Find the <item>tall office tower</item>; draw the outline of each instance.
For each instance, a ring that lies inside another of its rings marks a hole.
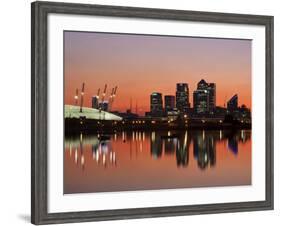
[[[203,92],[198,92],[198,94],[195,94],[201,96],[204,100],[203,96],[205,96],[207,95],[209,100],[205,101],[207,105],[204,109],[206,108],[205,112],[203,113],[214,113],[216,108],[216,84],[214,83],[208,83],[203,79],[201,79],[197,85],[197,90],[195,91],[201,91]],[[196,103],[195,105],[194,103],[194,109],[195,107]],[[204,108],[200,109],[203,110],[203,109]],[[197,105],[198,107],[198,102]],[[204,105],[203,102],[202,104]],[[196,108],[195,111],[196,113]]]
[[[208,88],[208,83],[203,79],[202,79],[198,82],[197,87],[197,89],[200,90],[207,90]]]
[[[157,92],[153,92],[150,97],[150,112],[151,116],[161,117],[163,114],[163,105],[162,94]]]
[[[209,92],[206,90],[198,90],[198,89],[193,92],[193,98],[194,112],[197,114],[205,114],[209,112]]]
[[[238,108],[238,96],[236,93],[227,103],[227,110],[231,112],[237,110]]]
[[[188,84],[186,83],[177,83],[176,88],[176,108],[182,113],[186,113],[190,107],[189,98],[189,91]]]
[[[164,100],[165,110],[166,112],[169,111],[173,110],[175,107],[175,96],[170,95],[166,95],[164,96]]]
[[[208,84],[209,98],[209,111],[212,113],[214,113],[216,109],[216,84],[214,83],[210,83]]]

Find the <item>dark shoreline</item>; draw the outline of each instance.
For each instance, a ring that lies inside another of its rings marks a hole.
[[[106,121],[87,119],[65,118],[64,130],[66,135],[85,133],[89,134],[96,133],[113,133],[121,131],[131,131],[135,130],[144,131],[149,131],[153,130],[156,131],[161,130],[165,131],[170,130],[198,130],[202,129],[207,130],[230,130],[251,129],[251,123],[243,123],[235,121],[231,122],[214,121],[202,120],[189,120],[187,124],[185,120],[171,123],[164,121],[144,121],[140,120],[120,121]]]

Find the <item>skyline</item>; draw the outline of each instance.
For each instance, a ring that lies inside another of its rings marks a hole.
[[[85,91],[84,106],[91,107],[91,97],[97,94],[98,87],[102,91],[105,84],[108,85],[107,97],[113,87],[117,85],[118,90],[112,110],[125,111],[130,108],[131,98],[133,102],[132,106],[134,110],[137,102],[139,114],[143,114],[150,109],[149,97],[152,92],[159,92],[165,95],[175,95],[176,83],[188,83],[190,97],[196,88],[197,84],[201,79],[217,84],[217,106],[223,106],[236,92],[239,97],[239,105],[244,104],[251,109],[251,40],[238,40],[203,38],[162,36],[81,32],[64,32],[65,88],[65,104],[73,104],[76,87],[81,91],[81,83],[86,82]],[[193,108],[193,97],[189,100]]]

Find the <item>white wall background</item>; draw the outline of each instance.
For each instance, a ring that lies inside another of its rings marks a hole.
[[[30,223],[30,62],[30,0],[8,0],[0,2],[0,33],[0,89],[1,97],[0,126],[1,140],[0,153],[0,225],[26,225]],[[237,13],[256,14],[274,15],[275,19],[275,113],[275,210],[271,211],[236,213],[194,216],[147,219],[90,223],[84,223],[79,225],[97,225],[101,226],[114,225],[186,225],[241,225],[253,224],[258,225],[279,225],[281,208],[280,195],[280,174],[281,168],[279,163],[281,155],[279,149],[281,145],[280,133],[281,129],[280,117],[281,113],[281,91],[277,86],[281,81],[281,66],[279,62],[281,58],[281,8],[278,0],[257,0],[253,1],[247,0],[195,0],[191,1],[185,0],[98,0],[87,1],[68,0],[68,2],[73,2],[131,6],[193,10]]]

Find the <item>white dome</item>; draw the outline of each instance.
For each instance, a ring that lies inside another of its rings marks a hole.
[[[114,114],[108,112],[102,111],[100,111],[97,109],[85,107],[83,107],[83,111],[84,112],[80,113],[80,106],[69,105],[65,105],[64,108],[64,114],[65,118],[75,118],[86,117],[87,119],[106,120],[118,120],[118,121],[122,120],[122,118]]]

